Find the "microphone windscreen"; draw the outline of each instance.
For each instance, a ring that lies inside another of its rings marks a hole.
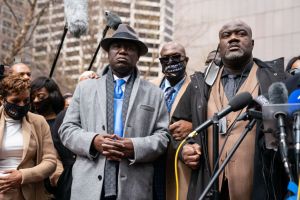
[[[88,28],[88,4],[87,0],[64,0],[64,8],[66,19],[68,25],[68,29],[71,33],[74,36],[78,38],[86,32]]]
[[[298,90],[294,90],[289,96],[288,99],[288,103],[300,103],[300,89],[296,89]]]
[[[230,103],[228,103],[232,110],[233,111],[237,111],[245,107],[250,104],[253,100],[251,94],[248,92],[243,92],[239,94],[232,98],[229,102]]]
[[[116,14],[109,11],[105,11],[105,17],[107,21],[107,26],[108,26],[114,30],[116,30],[118,27],[122,22],[119,16]]]
[[[283,104],[287,103],[288,99],[288,92],[286,87],[284,83],[280,82],[275,82],[270,86],[268,90],[269,100],[271,104]]]

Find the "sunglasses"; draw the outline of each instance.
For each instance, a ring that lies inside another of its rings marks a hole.
[[[183,62],[181,61],[185,60],[186,57],[179,54],[177,55],[173,55],[159,58],[161,64],[163,65],[167,65],[169,63],[174,63]],[[184,58],[183,60],[181,59]]]
[[[290,70],[289,71],[290,74],[293,75],[300,73],[300,66],[297,67]]]

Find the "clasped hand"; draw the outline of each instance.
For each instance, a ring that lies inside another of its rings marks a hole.
[[[5,192],[18,187],[21,185],[22,179],[22,175],[20,171],[12,169],[13,170],[6,170],[1,173],[4,174],[0,176],[0,193],[5,193]]]
[[[102,135],[97,135],[94,140],[94,146],[97,151],[101,153],[105,156],[110,160],[121,161],[122,159],[129,158],[133,158],[134,156],[134,148],[131,139],[127,138],[122,138],[114,134],[110,135],[111,134],[100,134]]]

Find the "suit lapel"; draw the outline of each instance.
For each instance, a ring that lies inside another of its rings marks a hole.
[[[98,112],[94,112],[97,113],[95,114],[101,116],[106,116],[104,117],[103,117],[104,123],[106,127],[107,122],[106,115],[106,76],[102,76],[104,77],[97,80],[97,84],[96,88],[97,94],[99,101],[100,102],[94,102],[92,103],[96,103],[100,105],[100,109]],[[98,119],[97,116],[96,117],[95,115],[95,119]],[[99,131],[101,130],[96,130]],[[98,127],[97,125],[96,127]]]
[[[26,120],[26,117],[22,119],[22,126],[23,142],[23,152],[22,159],[23,161],[27,153],[29,146],[30,138],[32,133],[31,130],[32,130],[31,127],[30,123]]]
[[[4,111],[3,106],[0,111],[0,117],[1,115],[0,124],[0,147],[2,148],[3,137],[5,125]]]
[[[176,108],[178,103],[185,91],[190,81],[190,80],[189,76],[186,76],[186,77],[183,84],[182,85],[175,98],[174,102],[173,102],[170,114],[170,118],[172,116]]]

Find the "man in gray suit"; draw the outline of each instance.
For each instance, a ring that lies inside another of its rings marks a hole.
[[[78,84],[62,125],[59,131],[60,136],[64,145],[78,155],[72,171],[73,180],[71,194],[71,200],[89,200],[110,199],[135,200],[152,199],[153,167],[153,161],[165,152],[169,141],[168,136],[168,129],[169,119],[163,94],[159,88],[144,80],[140,79],[136,64],[140,56],[145,55],[148,50],[145,44],[139,40],[134,30],[129,25],[121,24],[112,36],[103,40],[100,45],[108,52],[109,65],[105,68],[100,79],[87,80]]]

